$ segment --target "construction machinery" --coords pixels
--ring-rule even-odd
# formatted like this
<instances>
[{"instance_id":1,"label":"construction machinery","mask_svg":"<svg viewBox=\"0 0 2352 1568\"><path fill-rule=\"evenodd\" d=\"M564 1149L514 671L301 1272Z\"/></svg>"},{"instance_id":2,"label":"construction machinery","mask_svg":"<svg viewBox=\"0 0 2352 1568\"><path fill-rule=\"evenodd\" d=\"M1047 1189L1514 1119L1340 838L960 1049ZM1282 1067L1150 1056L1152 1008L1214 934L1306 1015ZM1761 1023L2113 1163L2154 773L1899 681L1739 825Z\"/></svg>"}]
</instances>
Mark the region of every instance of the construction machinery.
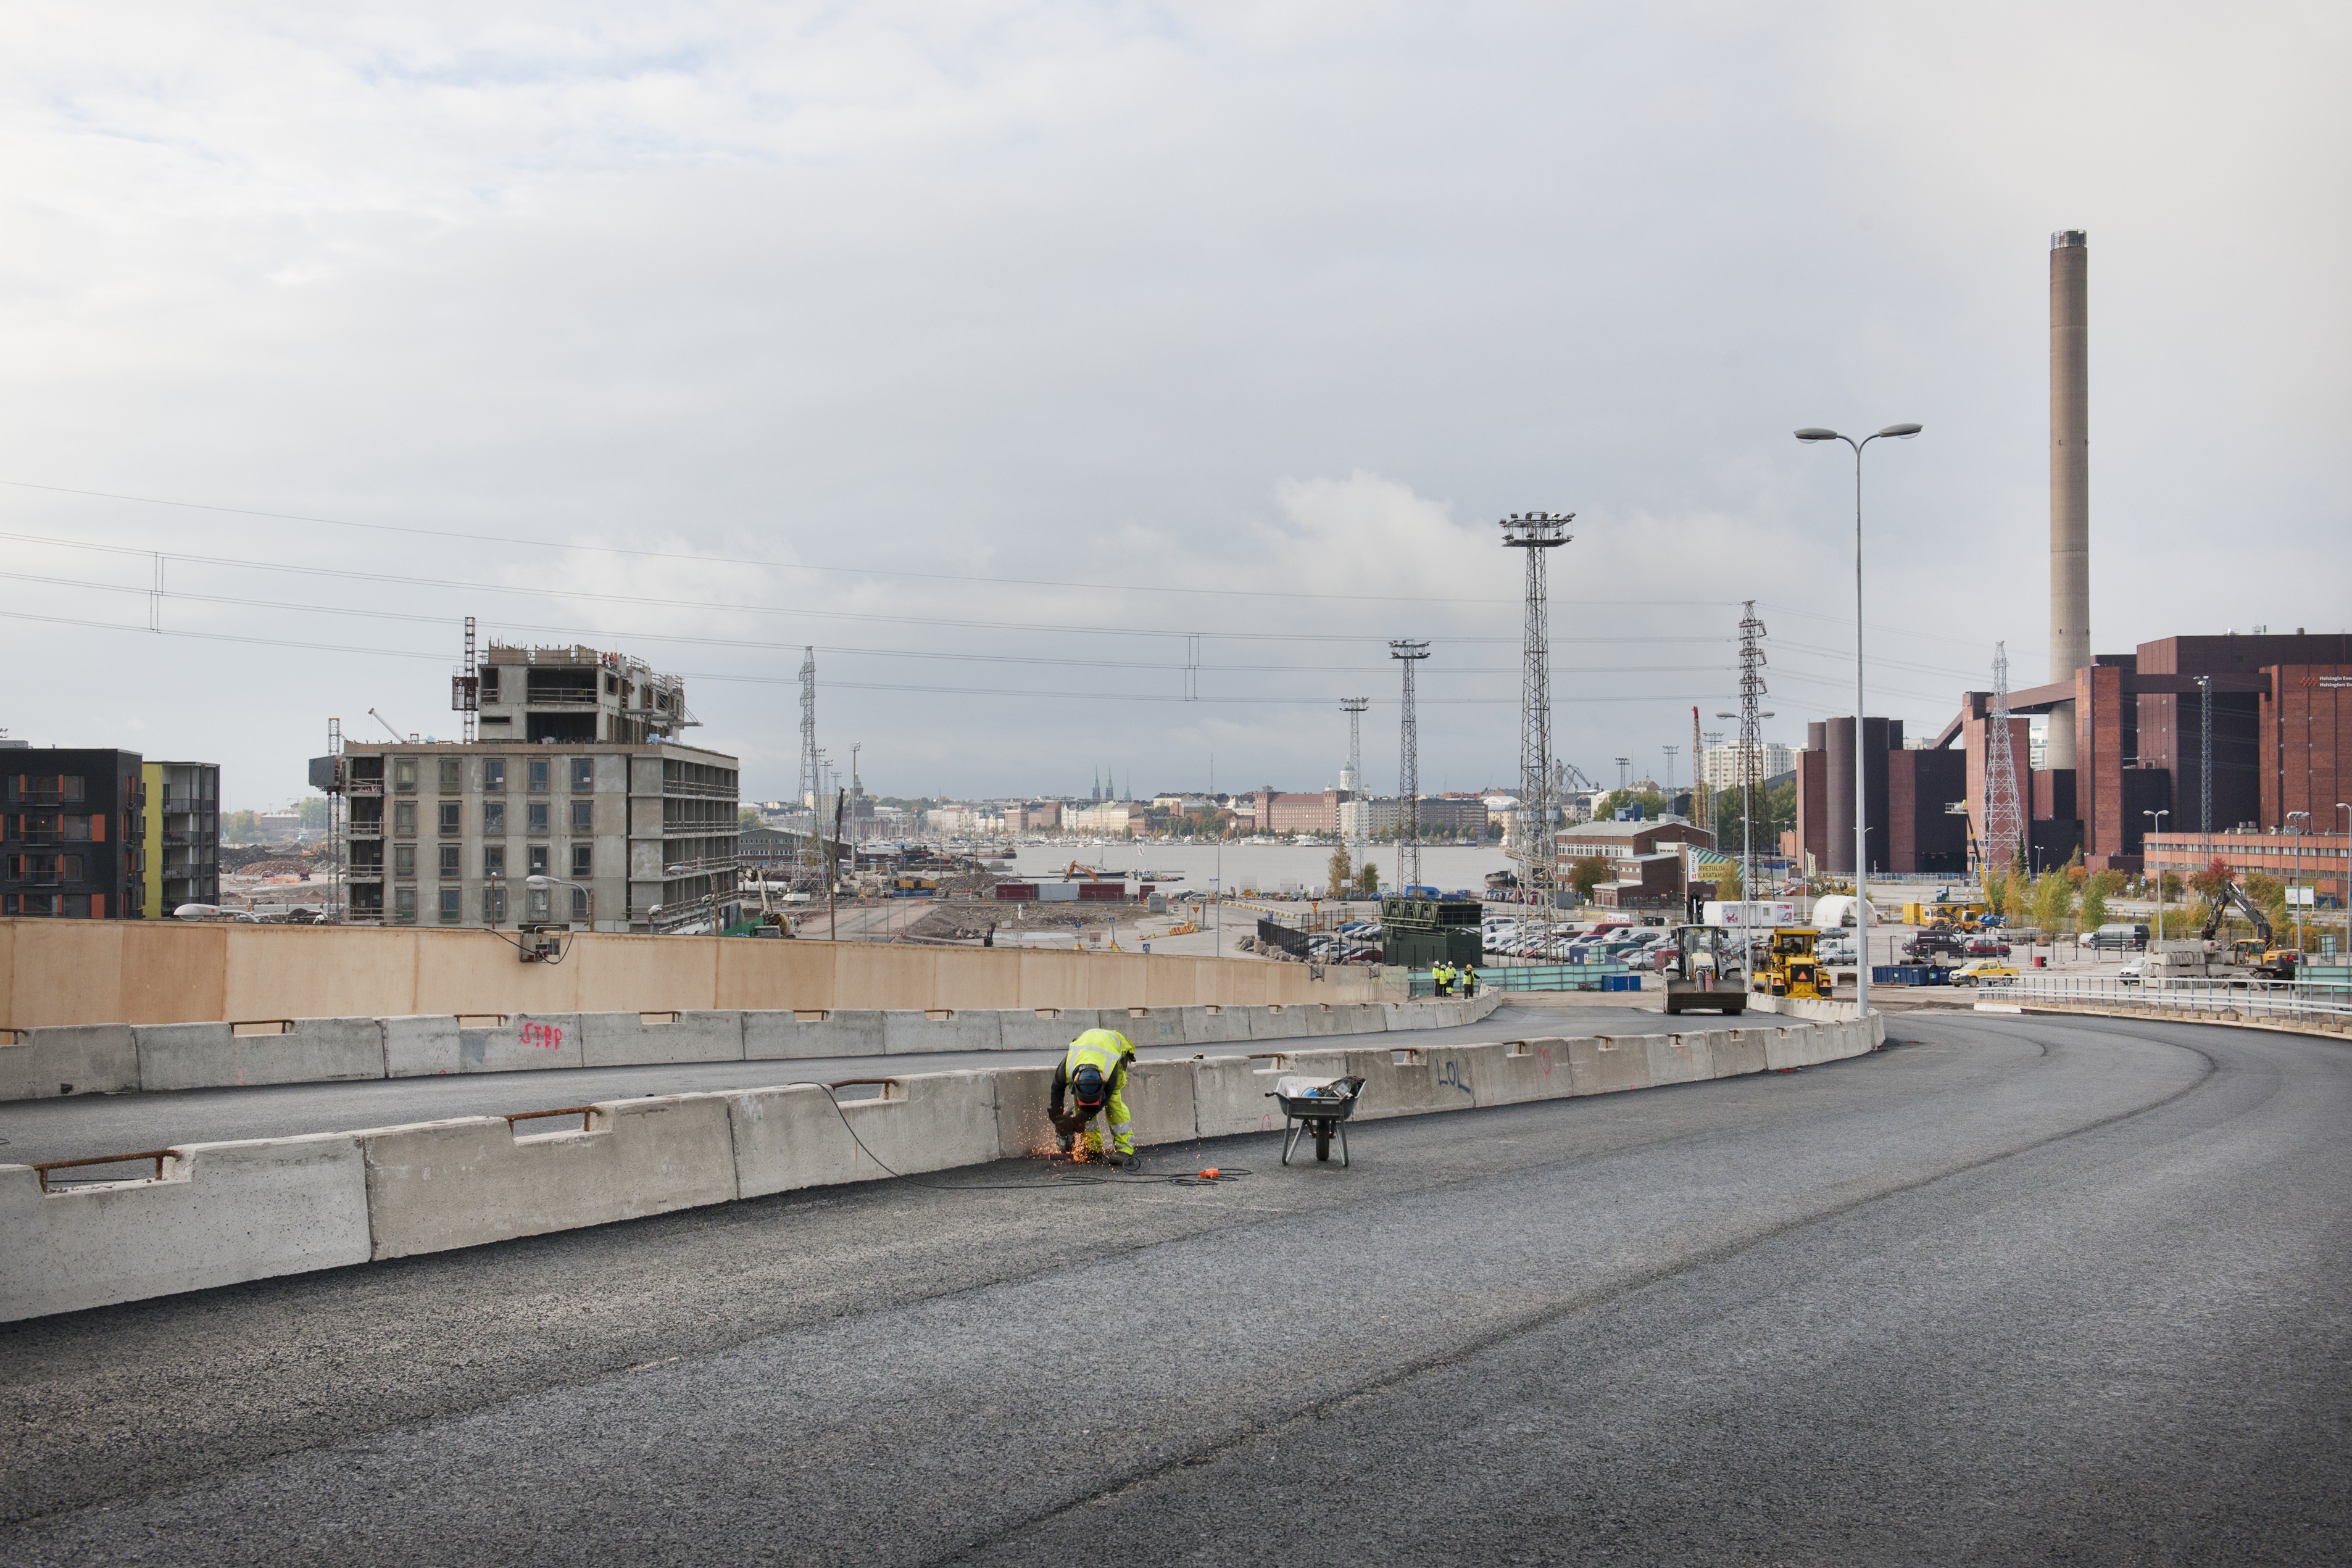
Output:
<instances>
[{"instance_id":1,"label":"construction machinery","mask_svg":"<svg viewBox=\"0 0 2352 1568\"><path fill-rule=\"evenodd\" d=\"M1744 1011L1747 993L1739 973L1741 939L1719 925L1686 925L1674 928L1675 954L1667 973L1665 1010L1669 1015L1691 1011L1713 1011L1737 1016Z\"/></svg>"},{"instance_id":2,"label":"construction machinery","mask_svg":"<svg viewBox=\"0 0 2352 1568\"><path fill-rule=\"evenodd\" d=\"M1818 961L1816 945L1821 933L1813 927L1775 927L1764 944L1748 987L1754 993L1808 999L1830 999L1830 984Z\"/></svg>"},{"instance_id":3,"label":"construction machinery","mask_svg":"<svg viewBox=\"0 0 2352 1568\"><path fill-rule=\"evenodd\" d=\"M2227 915L2233 908L2253 926L2255 937L2239 939L2229 944L2227 962L2231 968L2246 970L2258 978L2293 980L2301 956L2294 949L2276 946L2273 928L2264 914L2234 880L2224 880L2215 894L2199 939L2209 952L2219 957L2221 950L2215 946Z\"/></svg>"}]
</instances>

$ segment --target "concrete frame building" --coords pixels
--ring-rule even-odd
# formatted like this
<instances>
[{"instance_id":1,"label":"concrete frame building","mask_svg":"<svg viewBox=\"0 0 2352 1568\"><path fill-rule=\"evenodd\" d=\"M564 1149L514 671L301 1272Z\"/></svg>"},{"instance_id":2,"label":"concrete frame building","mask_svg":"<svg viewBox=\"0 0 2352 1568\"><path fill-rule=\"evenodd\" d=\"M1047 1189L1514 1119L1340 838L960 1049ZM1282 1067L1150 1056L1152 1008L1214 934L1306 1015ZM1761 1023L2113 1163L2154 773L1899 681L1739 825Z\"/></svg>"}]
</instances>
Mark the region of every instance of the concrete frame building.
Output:
<instances>
[{"instance_id":1,"label":"concrete frame building","mask_svg":"<svg viewBox=\"0 0 2352 1568\"><path fill-rule=\"evenodd\" d=\"M724 927L740 920L737 870L739 821L737 758L680 746L592 743L503 747L495 743L417 742L347 745L349 920L356 924L477 927L563 920L610 932L677 932ZM558 878L580 886L531 891L523 884L534 873Z\"/></svg>"},{"instance_id":2,"label":"concrete frame building","mask_svg":"<svg viewBox=\"0 0 2352 1568\"><path fill-rule=\"evenodd\" d=\"M160 761L142 763L145 800L146 873L142 883L142 913L145 918L165 918L184 904L216 904L219 899L219 766L210 763Z\"/></svg>"},{"instance_id":3,"label":"concrete frame building","mask_svg":"<svg viewBox=\"0 0 2352 1568\"><path fill-rule=\"evenodd\" d=\"M142 916L147 865L147 786L141 755L110 748L36 748L11 747L0 751L0 916L126 920Z\"/></svg>"}]
</instances>

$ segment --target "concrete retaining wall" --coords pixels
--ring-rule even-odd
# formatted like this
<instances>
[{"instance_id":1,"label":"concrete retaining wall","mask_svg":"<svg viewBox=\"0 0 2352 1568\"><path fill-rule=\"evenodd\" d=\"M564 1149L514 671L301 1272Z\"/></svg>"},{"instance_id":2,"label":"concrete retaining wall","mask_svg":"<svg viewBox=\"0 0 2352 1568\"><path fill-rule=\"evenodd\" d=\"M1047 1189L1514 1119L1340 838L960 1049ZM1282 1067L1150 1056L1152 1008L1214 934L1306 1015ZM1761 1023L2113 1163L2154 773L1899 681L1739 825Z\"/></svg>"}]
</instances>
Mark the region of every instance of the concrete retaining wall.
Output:
<instances>
[{"instance_id":1,"label":"concrete retaining wall","mask_svg":"<svg viewBox=\"0 0 2352 1568\"><path fill-rule=\"evenodd\" d=\"M533 1131L540 1120L480 1117L308 1137L185 1146L168 1155L161 1176L45 1193L32 1167L0 1165L0 1322L244 1281L478 1245L814 1186L972 1166L1048 1148L1049 1067L1015 1066L975 1071L909 1074L829 1091L813 1084L617 1101L589 1107L582 1130ZM1268 1093L1283 1074L1366 1079L1359 1121L1559 1099L1821 1062L1867 1052L1884 1040L1883 1017L1869 1019L1664 1036L1234 1052L1138 1063L1127 1090L1141 1145L1280 1130L1282 1115ZM530 1046L519 1020L484 1030L425 1028L441 1020L396 1019L404 1061L413 1066L476 1033L504 1049L560 1050L564 1042ZM169 1049L237 1050L247 1042L172 1039ZM103 1058L124 1042L86 1040L64 1043ZM566 1019L571 1048L597 1024Z\"/></svg>"},{"instance_id":2,"label":"concrete retaining wall","mask_svg":"<svg viewBox=\"0 0 2352 1568\"><path fill-rule=\"evenodd\" d=\"M297 1019L267 1026L208 1023L77 1026L28 1030L25 1044L0 1046L0 1101L76 1093L180 1090L487 1071L1059 1049L1082 1031L1098 1027L1116 1029L1139 1045L1205 1045L1438 1028L1491 1014L1500 997L1461 1002L1302 1004L1281 1008L1202 1005L1143 1009L614 1012Z\"/></svg>"}]
</instances>

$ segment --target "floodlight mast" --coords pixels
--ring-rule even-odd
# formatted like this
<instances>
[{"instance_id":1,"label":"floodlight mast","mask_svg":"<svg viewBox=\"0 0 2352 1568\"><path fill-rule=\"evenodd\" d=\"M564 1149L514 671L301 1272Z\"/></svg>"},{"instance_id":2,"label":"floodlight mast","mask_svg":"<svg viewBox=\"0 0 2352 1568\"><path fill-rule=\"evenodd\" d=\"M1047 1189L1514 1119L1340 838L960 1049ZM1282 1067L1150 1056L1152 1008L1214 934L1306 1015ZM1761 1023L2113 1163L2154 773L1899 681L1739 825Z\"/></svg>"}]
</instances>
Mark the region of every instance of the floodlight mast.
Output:
<instances>
[{"instance_id":1,"label":"floodlight mast","mask_svg":"<svg viewBox=\"0 0 2352 1568\"><path fill-rule=\"evenodd\" d=\"M1549 648L1547 552L1572 540L1568 529L1575 513L1529 512L1511 515L1501 521L1504 546L1526 552L1522 688L1520 778L1512 856L1520 865L1531 900L1543 910L1546 923L1557 918L1557 848L1554 832Z\"/></svg>"}]
</instances>

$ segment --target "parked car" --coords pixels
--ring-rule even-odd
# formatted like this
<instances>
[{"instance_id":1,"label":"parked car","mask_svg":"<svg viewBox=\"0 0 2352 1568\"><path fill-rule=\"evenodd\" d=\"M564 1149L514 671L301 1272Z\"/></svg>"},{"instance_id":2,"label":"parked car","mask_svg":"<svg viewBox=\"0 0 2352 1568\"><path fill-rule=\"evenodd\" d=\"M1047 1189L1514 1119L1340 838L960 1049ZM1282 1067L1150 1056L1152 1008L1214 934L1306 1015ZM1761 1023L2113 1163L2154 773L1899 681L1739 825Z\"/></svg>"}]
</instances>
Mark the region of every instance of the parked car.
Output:
<instances>
[{"instance_id":1,"label":"parked car","mask_svg":"<svg viewBox=\"0 0 2352 1568\"><path fill-rule=\"evenodd\" d=\"M2146 970L2146 959L2136 959L2123 967L2116 977L2122 985L2136 986L2142 983Z\"/></svg>"},{"instance_id":2,"label":"parked car","mask_svg":"<svg viewBox=\"0 0 2352 1568\"><path fill-rule=\"evenodd\" d=\"M1950 982L1956 985L1979 985L1989 980L2015 979L2018 976L2017 969L1995 957L1973 958L1952 974Z\"/></svg>"},{"instance_id":3,"label":"parked car","mask_svg":"<svg viewBox=\"0 0 2352 1568\"><path fill-rule=\"evenodd\" d=\"M1943 931L1923 931L1906 945L1903 950L1906 956L1915 961L1923 961L1937 956L1968 956L1965 939L1953 933ZM2008 950L2004 947L2000 950L2003 956Z\"/></svg>"},{"instance_id":4,"label":"parked car","mask_svg":"<svg viewBox=\"0 0 2352 1568\"><path fill-rule=\"evenodd\" d=\"M1962 944L1962 951L1966 956L1973 957L2007 957L2011 952L2010 945L1997 936L1981 935L1966 938Z\"/></svg>"}]
</instances>

